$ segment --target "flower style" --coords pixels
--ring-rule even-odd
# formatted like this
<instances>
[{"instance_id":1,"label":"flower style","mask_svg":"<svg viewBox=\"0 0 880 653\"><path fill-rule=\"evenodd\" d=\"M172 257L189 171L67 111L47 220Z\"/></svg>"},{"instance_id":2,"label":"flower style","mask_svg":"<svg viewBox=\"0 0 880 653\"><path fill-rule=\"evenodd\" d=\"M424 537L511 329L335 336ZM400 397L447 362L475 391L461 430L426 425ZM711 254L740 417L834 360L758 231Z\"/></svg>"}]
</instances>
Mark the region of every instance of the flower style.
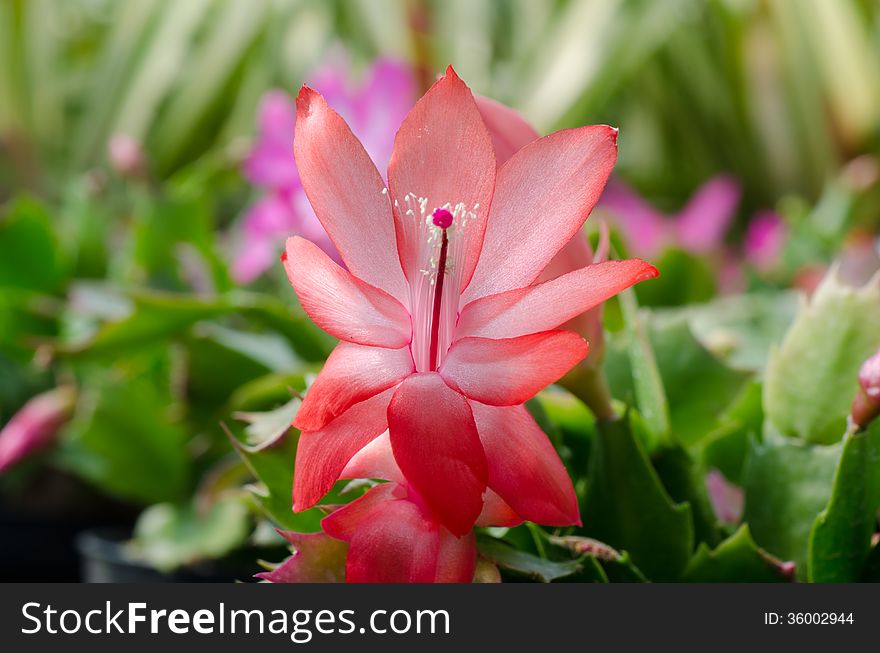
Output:
<instances>
[{"instance_id":1,"label":"flower style","mask_svg":"<svg viewBox=\"0 0 880 653\"><path fill-rule=\"evenodd\" d=\"M579 523L577 501L567 473L549 441L522 404L585 358L589 346L579 335L556 328L638 281L656 276L656 268L638 259L590 265L540 283L538 278L559 251L577 234L597 200L615 162L617 130L606 126L584 126L533 139L533 131L512 111L483 99L478 103L451 67L406 116L398 132L388 168L388 187L345 122L316 91L304 86L298 97L294 149L302 185L317 216L348 269L338 266L316 245L300 237L289 238L282 261L304 309L318 326L341 340L307 394L293 425L300 429L293 493L295 511L313 507L340 477L353 476L391 480L324 519L326 533L350 542L346 580L469 580L473 572L473 528L475 524L533 522L561 526Z\"/></svg>"},{"instance_id":2,"label":"flower style","mask_svg":"<svg viewBox=\"0 0 880 653\"><path fill-rule=\"evenodd\" d=\"M258 139L244 162L244 174L254 185L265 189L265 195L250 208L242 221L239 238L241 242L232 264L232 275L238 283L247 283L258 277L275 261L283 239L295 233L303 236L317 244L338 262L339 256L317 219L303 191L295 162L290 155L293 147L295 116L294 104L287 94L279 90L267 92L261 102L258 121ZM389 60L379 60L370 70L362 85L353 88L343 73L346 67L341 62L325 67L314 76L313 83L336 107L349 123L375 162L387 163L390 157L394 133L415 100L415 83L409 68L403 64Z\"/></svg>"}]
</instances>

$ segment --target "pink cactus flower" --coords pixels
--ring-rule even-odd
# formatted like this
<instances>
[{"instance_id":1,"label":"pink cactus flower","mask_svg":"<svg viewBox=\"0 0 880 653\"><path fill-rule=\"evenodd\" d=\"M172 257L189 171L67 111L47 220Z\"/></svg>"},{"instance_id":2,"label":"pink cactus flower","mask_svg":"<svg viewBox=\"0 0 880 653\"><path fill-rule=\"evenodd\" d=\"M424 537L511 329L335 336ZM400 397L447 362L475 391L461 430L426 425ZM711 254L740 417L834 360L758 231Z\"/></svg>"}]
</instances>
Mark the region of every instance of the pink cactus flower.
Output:
<instances>
[{"instance_id":1,"label":"pink cactus flower","mask_svg":"<svg viewBox=\"0 0 880 653\"><path fill-rule=\"evenodd\" d=\"M240 242L232 266L232 277L239 283L247 283L255 279L274 263L285 238L296 233L314 242L338 262L339 256L320 224L303 192L295 162L292 156L296 112L292 100L284 91L274 90L265 95L260 105L257 141L244 162L244 173L251 183L265 190L265 194L251 207L243 218L237 238ZM358 136L374 162L384 166L389 160L395 132L415 100L415 82L409 68L403 64L387 60L380 60L370 69L362 85L352 86L343 73L347 67L344 61L325 67L314 76L313 83L337 108Z\"/></svg>"},{"instance_id":2,"label":"pink cactus flower","mask_svg":"<svg viewBox=\"0 0 880 653\"><path fill-rule=\"evenodd\" d=\"M721 175L711 179L698 189L681 211L674 215L666 216L650 205L627 186L618 180L611 182L602 197L601 206L614 215L627 243L636 256L654 257L667 247L674 246L695 254L707 254L719 249L737 208L741 193L739 185L732 177Z\"/></svg>"},{"instance_id":3,"label":"pink cactus flower","mask_svg":"<svg viewBox=\"0 0 880 653\"><path fill-rule=\"evenodd\" d=\"M744 492L741 488L729 482L721 472L712 468L706 475L705 483L713 509L717 518L721 523L734 525L739 523L742 517L744 508Z\"/></svg>"},{"instance_id":4,"label":"pink cactus flower","mask_svg":"<svg viewBox=\"0 0 880 653\"><path fill-rule=\"evenodd\" d=\"M880 349L875 354L868 358L861 367L858 376L859 388L852 404L850 421L858 428L865 428L875 419L880 416Z\"/></svg>"},{"instance_id":5,"label":"pink cactus flower","mask_svg":"<svg viewBox=\"0 0 880 653\"><path fill-rule=\"evenodd\" d=\"M317 215L348 269L336 265L318 246L300 237L289 238L282 261L303 308L320 327L341 340L307 394L293 425L300 429L293 494L295 511L312 507L341 476L352 458L385 433L407 496L380 494L403 523L427 519L459 540L468 538L492 496L518 519L559 526L580 523L572 484L548 439L522 404L585 357L589 347L582 337L557 327L637 282L657 275L656 268L638 259L590 265L542 283L536 281L554 257L579 230L602 191L615 160L617 130L602 125L565 130L532 141L516 151L495 171L500 156L471 92L450 68L406 116L396 137L388 171L388 187L347 124L316 91L304 86L297 99L295 154L302 185ZM405 536L403 530L387 527L364 540L364 546L380 547ZM350 581L367 579L349 565Z\"/></svg>"},{"instance_id":6,"label":"pink cactus flower","mask_svg":"<svg viewBox=\"0 0 880 653\"><path fill-rule=\"evenodd\" d=\"M787 231L785 223L779 215L771 211L762 211L753 216L746 233L743 245L745 258L750 262L760 271L768 271L777 265L787 236Z\"/></svg>"},{"instance_id":7,"label":"pink cactus flower","mask_svg":"<svg viewBox=\"0 0 880 653\"><path fill-rule=\"evenodd\" d=\"M33 397L20 409L0 431L0 474L30 455L52 444L57 436L60 428L70 417L76 397L75 391L69 387L60 387Z\"/></svg>"}]
</instances>

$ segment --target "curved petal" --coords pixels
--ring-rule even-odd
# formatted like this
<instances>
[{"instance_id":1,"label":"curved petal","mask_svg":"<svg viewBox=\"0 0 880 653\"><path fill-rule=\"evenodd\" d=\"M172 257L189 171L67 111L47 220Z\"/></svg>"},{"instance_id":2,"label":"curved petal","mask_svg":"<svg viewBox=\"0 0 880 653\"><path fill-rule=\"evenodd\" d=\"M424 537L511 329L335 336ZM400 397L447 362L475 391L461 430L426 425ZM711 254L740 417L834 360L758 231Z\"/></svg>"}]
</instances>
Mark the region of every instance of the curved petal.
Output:
<instances>
[{"instance_id":1,"label":"curved petal","mask_svg":"<svg viewBox=\"0 0 880 653\"><path fill-rule=\"evenodd\" d=\"M461 232L460 269L457 273L461 289L469 282L479 256L495 183L495 158L490 137L478 111L471 92L450 67L446 72L417 103L404 120L397 134L388 172L389 186L392 195L400 206L394 212L400 262L410 283L419 275L423 262L418 253L424 237L423 225L416 223L417 217L406 213L405 199L409 194L425 199L428 213L448 203L454 206L461 202L476 215Z\"/></svg>"},{"instance_id":2,"label":"curved petal","mask_svg":"<svg viewBox=\"0 0 880 653\"><path fill-rule=\"evenodd\" d=\"M440 545L439 526L415 504L403 499L376 502L365 519L359 517L357 527L352 529L346 565L346 582L382 582L386 583L409 582L431 582L436 579ZM332 514L337 523L346 519L347 513L358 501Z\"/></svg>"},{"instance_id":3,"label":"curved petal","mask_svg":"<svg viewBox=\"0 0 880 653\"><path fill-rule=\"evenodd\" d=\"M482 298L464 306L456 330L456 337L476 336L498 338L509 338L552 329L598 305L637 282L656 277L658 272L655 267L639 259L622 261L609 261L588 266L543 283Z\"/></svg>"},{"instance_id":4,"label":"curved petal","mask_svg":"<svg viewBox=\"0 0 880 653\"><path fill-rule=\"evenodd\" d=\"M355 405L321 430L301 432L297 447L293 488L293 510L297 512L311 508L325 495L339 478L350 459L361 449L387 429L387 407L395 390L389 389L382 393Z\"/></svg>"},{"instance_id":5,"label":"curved petal","mask_svg":"<svg viewBox=\"0 0 880 653\"><path fill-rule=\"evenodd\" d=\"M405 304L408 300L408 292L395 247L395 234L390 202L383 180L361 144L338 114L330 108L319 93L305 86L298 95L294 147L296 162L302 185L317 216L351 272L368 283L387 292Z\"/></svg>"},{"instance_id":6,"label":"curved petal","mask_svg":"<svg viewBox=\"0 0 880 653\"><path fill-rule=\"evenodd\" d=\"M408 377L396 390L388 409L390 440L395 459L408 482L437 516L440 522L456 535L464 535L471 529L482 508L482 495L486 486L487 471L485 458L467 399L448 387L438 373L420 373Z\"/></svg>"},{"instance_id":7,"label":"curved petal","mask_svg":"<svg viewBox=\"0 0 880 653\"><path fill-rule=\"evenodd\" d=\"M477 551L475 534L471 531L462 537L456 537L444 528L441 527L439 537L439 549L434 582L445 583L469 583L473 580L476 564Z\"/></svg>"},{"instance_id":8,"label":"curved petal","mask_svg":"<svg viewBox=\"0 0 880 653\"><path fill-rule=\"evenodd\" d=\"M523 519L494 491L488 487L484 495L484 502L483 509L476 523L477 527L513 527L522 523Z\"/></svg>"},{"instance_id":9,"label":"curved petal","mask_svg":"<svg viewBox=\"0 0 880 653\"><path fill-rule=\"evenodd\" d=\"M498 102L482 96L476 95L475 100L481 116L490 134L496 158L496 165L500 168L513 154L526 145L540 137L539 133L516 111Z\"/></svg>"},{"instance_id":10,"label":"curved petal","mask_svg":"<svg viewBox=\"0 0 880 653\"><path fill-rule=\"evenodd\" d=\"M611 181L602 196L600 207L611 213L623 234L628 250L639 256L646 257L655 256L667 242L671 222L620 180L616 179Z\"/></svg>"},{"instance_id":11,"label":"curved petal","mask_svg":"<svg viewBox=\"0 0 880 653\"><path fill-rule=\"evenodd\" d=\"M318 326L331 335L345 341L378 347L399 348L409 343L411 336L411 320L408 312L395 298L385 292L362 281L337 265L316 245L299 237L288 238L285 252L282 258L287 275L305 311Z\"/></svg>"},{"instance_id":12,"label":"curved petal","mask_svg":"<svg viewBox=\"0 0 880 653\"><path fill-rule=\"evenodd\" d=\"M359 451L348 463L341 474L341 478L350 479L378 479L403 483L405 480L393 456L389 432L385 431L382 435L376 438Z\"/></svg>"},{"instance_id":13,"label":"curved petal","mask_svg":"<svg viewBox=\"0 0 880 653\"><path fill-rule=\"evenodd\" d=\"M321 522L322 530L332 537L343 541L350 542L358 530L371 519L374 509L385 502L407 498L407 493L404 487L395 483L384 483L375 486L361 497L350 503L345 505L326 516Z\"/></svg>"},{"instance_id":14,"label":"curved petal","mask_svg":"<svg viewBox=\"0 0 880 653\"><path fill-rule=\"evenodd\" d=\"M415 370L409 347L391 349L364 346L343 342L337 345L308 391L292 424L300 430L313 431L323 428L326 424L346 411L353 405L371 397L397 384Z\"/></svg>"},{"instance_id":15,"label":"curved petal","mask_svg":"<svg viewBox=\"0 0 880 653\"><path fill-rule=\"evenodd\" d=\"M548 526L567 526L580 523L577 498L568 474L548 438L523 406L494 407L472 402L471 406L486 453L489 470L489 486L524 519Z\"/></svg>"},{"instance_id":16,"label":"curved petal","mask_svg":"<svg viewBox=\"0 0 880 653\"><path fill-rule=\"evenodd\" d=\"M530 284L583 224L601 194L616 159L617 130L607 126L589 126L581 128L560 131L532 142L521 149L499 170L490 218L486 230L482 254L472 280L463 297L465 302Z\"/></svg>"},{"instance_id":17,"label":"curved petal","mask_svg":"<svg viewBox=\"0 0 880 653\"><path fill-rule=\"evenodd\" d=\"M701 186L678 215L675 221L675 227L678 243L685 250L697 253L707 253L719 247L722 243L740 200L741 190L739 184L730 176L722 175L710 180Z\"/></svg>"},{"instance_id":18,"label":"curved petal","mask_svg":"<svg viewBox=\"0 0 880 653\"><path fill-rule=\"evenodd\" d=\"M590 348L580 335L565 331L548 331L541 333L500 340L468 337L457 341L451 347L439 372L450 386L470 398L487 404L500 406L521 404L531 398L545 387L558 380L585 356Z\"/></svg>"}]
</instances>

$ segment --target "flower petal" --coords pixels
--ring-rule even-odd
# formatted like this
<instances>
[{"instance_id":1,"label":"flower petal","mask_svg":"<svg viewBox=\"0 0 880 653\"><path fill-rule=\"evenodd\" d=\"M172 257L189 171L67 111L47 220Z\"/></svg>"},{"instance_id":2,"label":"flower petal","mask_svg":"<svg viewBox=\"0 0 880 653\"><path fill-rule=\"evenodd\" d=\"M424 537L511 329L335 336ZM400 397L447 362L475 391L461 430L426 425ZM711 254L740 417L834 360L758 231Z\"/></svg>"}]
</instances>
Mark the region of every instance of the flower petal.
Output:
<instances>
[{"instance_id":1,"label":"flower petal","mask_svg":"<svg viewBox=\"0 0 880 653\"><path fill-rule=\"evenodd\" d=\"M395 390L389 389L382 393L355 405L319 431L305 431L301 433L297 447L293 488L293 510L297 512L311 508L325 495L339 478L350 459L361 449L387 429L387 407Z\"/></svg>"},{"instance_id":2,"label":"flower petal","mask_svg":"<svg viewBox=\"0 0 880 653\"><path fill-rule=\"evenodd\" d=\"M448 387L438 373L422 373L410 376L397 388L388 409L388 419L391 446L397 463L407 480L437 516L440 522L456 535L464 535L471 529L482 508L482 495L486 485L486 462L467 399Z\"/></svg>"},{"instance_id":3,"label":"flower petal","mask_svg":"<svg viewBox=\"0 0 880 653\"><path fill-rule=\"evenodd\" d=\"M531 398L546 386L558 380L585 356L590 348L580 335L565 331L548 331L519 337L499 340L469 337L456 341L451 348L439 372L450 386L470 398L487 404L499 406L520 404Z\"/></svg>"},{"instance_id":4,"label":"flower petal","mask_svg":"<svg viewBox=\"0 0 880 653\"><path fill-rule=\"evenodd\" d=\"M523 406L494 407L472 402L471 406L486 453L489 470L489 486L524 519L548 526L567 526L580 523L577 498L566 470L548 438Z\"/></svg>"},{"instance_id":5,"label":"flower petal","mask_svg":"<svg viewBox=\"0 0 880 653\"><path fill-rule=\"evenodd\" d=\"M462 311L456 331L456 337L476 336L498 338L510 338L540 331L552 329L598 305L625 289L640 281L656 277L658 273L655 267L639 259L622 261L609 261L588 266L546 282L485 297L468 304Z\"/></svg>"},{"instance_id":6,"label":"flower petal","mask_svg":"<svg viewBox=\"0 0 880 653\"><path fill-rule=\"evenodd\" d=\"M439 526L414 503L404 499L377 500L369 496L382 486L378 486L362 498L335 512L323 521L324 530L335 537L342 531L350 542L346 566L346 582L432 582L436 579L440 544ZM370 501L366 508L357 504Z\"/></svg>"},{"instance_id":7,"label":"flower petal","mask_svg":"<svg viewBox=\"0 0 880 653\"><path fill-rule=\"evenodd\" d=\"M343 342L337 345L308 391L292 424L300 430L314 431L322 428L353 405L377 394L395 385L415 370L409 347L394 349L370 347Z\"/></svg>"},{"instance_id":8,"label":"flower petal","mask_svg":"<svg viewBox=\"0 0 880 653\"><path fill-rule=\"evenodd\" d=\"M395 298L383 291L362 281L337 265L316 245L302 238L294 237L288 239L283 261L288 277L305 311L318 326L331 335L345 341L378 347L399 348L409 343L411 338L411 323L409 313Z\"/></svg>"},{"instance_id":9,"label":"flower petal","mask_svg":"<svg viewBox=\"0 0 880 653\"><path fill-rule=\"evenodd\" d=\"M330 108L319 93L304 86L297 97L297 114L294 145L296 161L302 185L319 219L351 272L368 283L387 292L405 304L408 300L408 293L396 251L394 227L389 196L384 192L385 184L363 147L339 115Z\"/></svg>"},{"instance_id":10,"label":"flower petal","mask_svg":"<svg viewBox=\"0 0 880 653\"><path fill-rule=\"evenodd\" d=\"M483 509L476 523L477 527L513 527L522 523L523 519L494 491L489 487L484 494L484 502Z\"/></svg>"},{"instance_id":11,"label":"flower petal","mask_svg":"<svg viewBox=\"0 0 880 653\"><path fill-rule=\"evenodd\" d=\"M462 537L457 537L442 527L439 534L439 549L434 582L445 583L469 583L473 580L476 564L477 551L475 534L471 531Z\"/></svg>"},{"instance_id":12,"label":"flower petal","mask_svg":"<svg viewBox=\"0 0 880 653\"><path fill-rule=\"evenodd\" d=\"M649 204L630 188L616 178L611 181L602 196L600 207L614 215L615 222L623 233L627 249L638 256L649 257L655 256L666 243L671 222Z\"/></svg>"},{"instance_id":13,"label":"flower petal","mask_svg":"<svg viewBox=\"0 0 880 653\"><path fill-rule=\"evenodd\" d=\"M427 210L431 211L446 204L463 203L477 214L463 233L460 279L460 289L469 282L480 253L495 182L495 157L490 137L478 111L471 92L450 67L445 75L437 81L408 114L397 134L388 172L390 192L400 206L394 213L400 259L405 275L412 283L423 264L418 255L423 230L412 228L413 217L405 214L404 198L410 193L427 201Z\"/></svg>"},{"instance_id":14,"label":"flower petal","mask_svg":"<svg viewBox=\"0 0 880 653\"><path fill-rule=\"evenodd\" d=\"M490 218L486 230L482 254L472 280L463 297L464 302L530 284L583 224L601 194L616 159L617 130L607 126L589 126L581 128L560 131L532 142L521 149L499 170Z\"/></svg>"},{"instance_id":15,"label":"flower petal","mask_svg":"<svg viewBox=\"0 0 880 653\"><path fill-rule=\"evenodd\" d=\"M678 215L675 224L678 244L687 251L698 253L707 253L719 247L723 242L725 235L739 203L741 192L739 184L731 177L722 175L712 179L701 186Z\"/></svg>"},{"instance_id":16,"label":"flower petal","mask_svg":"<svg viewBox=\"0 0 880 653\"><path fill-rule=\"evenodd\" d=\"M390 441L390 436L388 430L363 448L350 460L341 474L341 478L350 479L378 479L403 483L405 480L393 456Z\"/></svg>"},{"instance_id":17,"label":"flower petal","mask_svg":"<svg viewBox=\"0 0 880 653\"><path fill-rule=\"evenodd\" d=\"M500 168L513 154L526 145L540 137L537 131L516 111L500 103L488 98L477 95L475 99L480 114L490 134L496 158L496 165Z\"/></svg>"},{"instance_id":18,"label":"flower petal","mask_svg":"<svg viewBox=\"0 0 880 653\"><path fill-rule=\"evenodd\" d=\"M406 489L402 486L395 483L384 483L375 486L361 497L329 514L321 522L322 530L332 537L343 541L350 542L358 530L371 519L373 511L384 502L403 499L407 496Z\"/></svg>"}]
</instances>

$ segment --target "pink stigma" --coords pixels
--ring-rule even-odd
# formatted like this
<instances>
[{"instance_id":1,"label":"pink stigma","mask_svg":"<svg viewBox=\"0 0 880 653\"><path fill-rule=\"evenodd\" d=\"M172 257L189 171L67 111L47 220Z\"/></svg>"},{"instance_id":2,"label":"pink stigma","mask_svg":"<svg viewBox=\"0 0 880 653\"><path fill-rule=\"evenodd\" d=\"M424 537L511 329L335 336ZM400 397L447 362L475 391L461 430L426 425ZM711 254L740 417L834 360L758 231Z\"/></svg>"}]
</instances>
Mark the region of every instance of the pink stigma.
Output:
<instances>
[{"instance_id":1,"label":"pink stigma","mask_svg":"<svg viewBox=\"0 0 880 653\"><path fill-rule=\"evenodd\" d=\"M442 229L446 229L450 227L453 221L453 214L448 210L444 208L436 208L432 214L432 220L434 225Z\"/></svg>"}]
</instances>

